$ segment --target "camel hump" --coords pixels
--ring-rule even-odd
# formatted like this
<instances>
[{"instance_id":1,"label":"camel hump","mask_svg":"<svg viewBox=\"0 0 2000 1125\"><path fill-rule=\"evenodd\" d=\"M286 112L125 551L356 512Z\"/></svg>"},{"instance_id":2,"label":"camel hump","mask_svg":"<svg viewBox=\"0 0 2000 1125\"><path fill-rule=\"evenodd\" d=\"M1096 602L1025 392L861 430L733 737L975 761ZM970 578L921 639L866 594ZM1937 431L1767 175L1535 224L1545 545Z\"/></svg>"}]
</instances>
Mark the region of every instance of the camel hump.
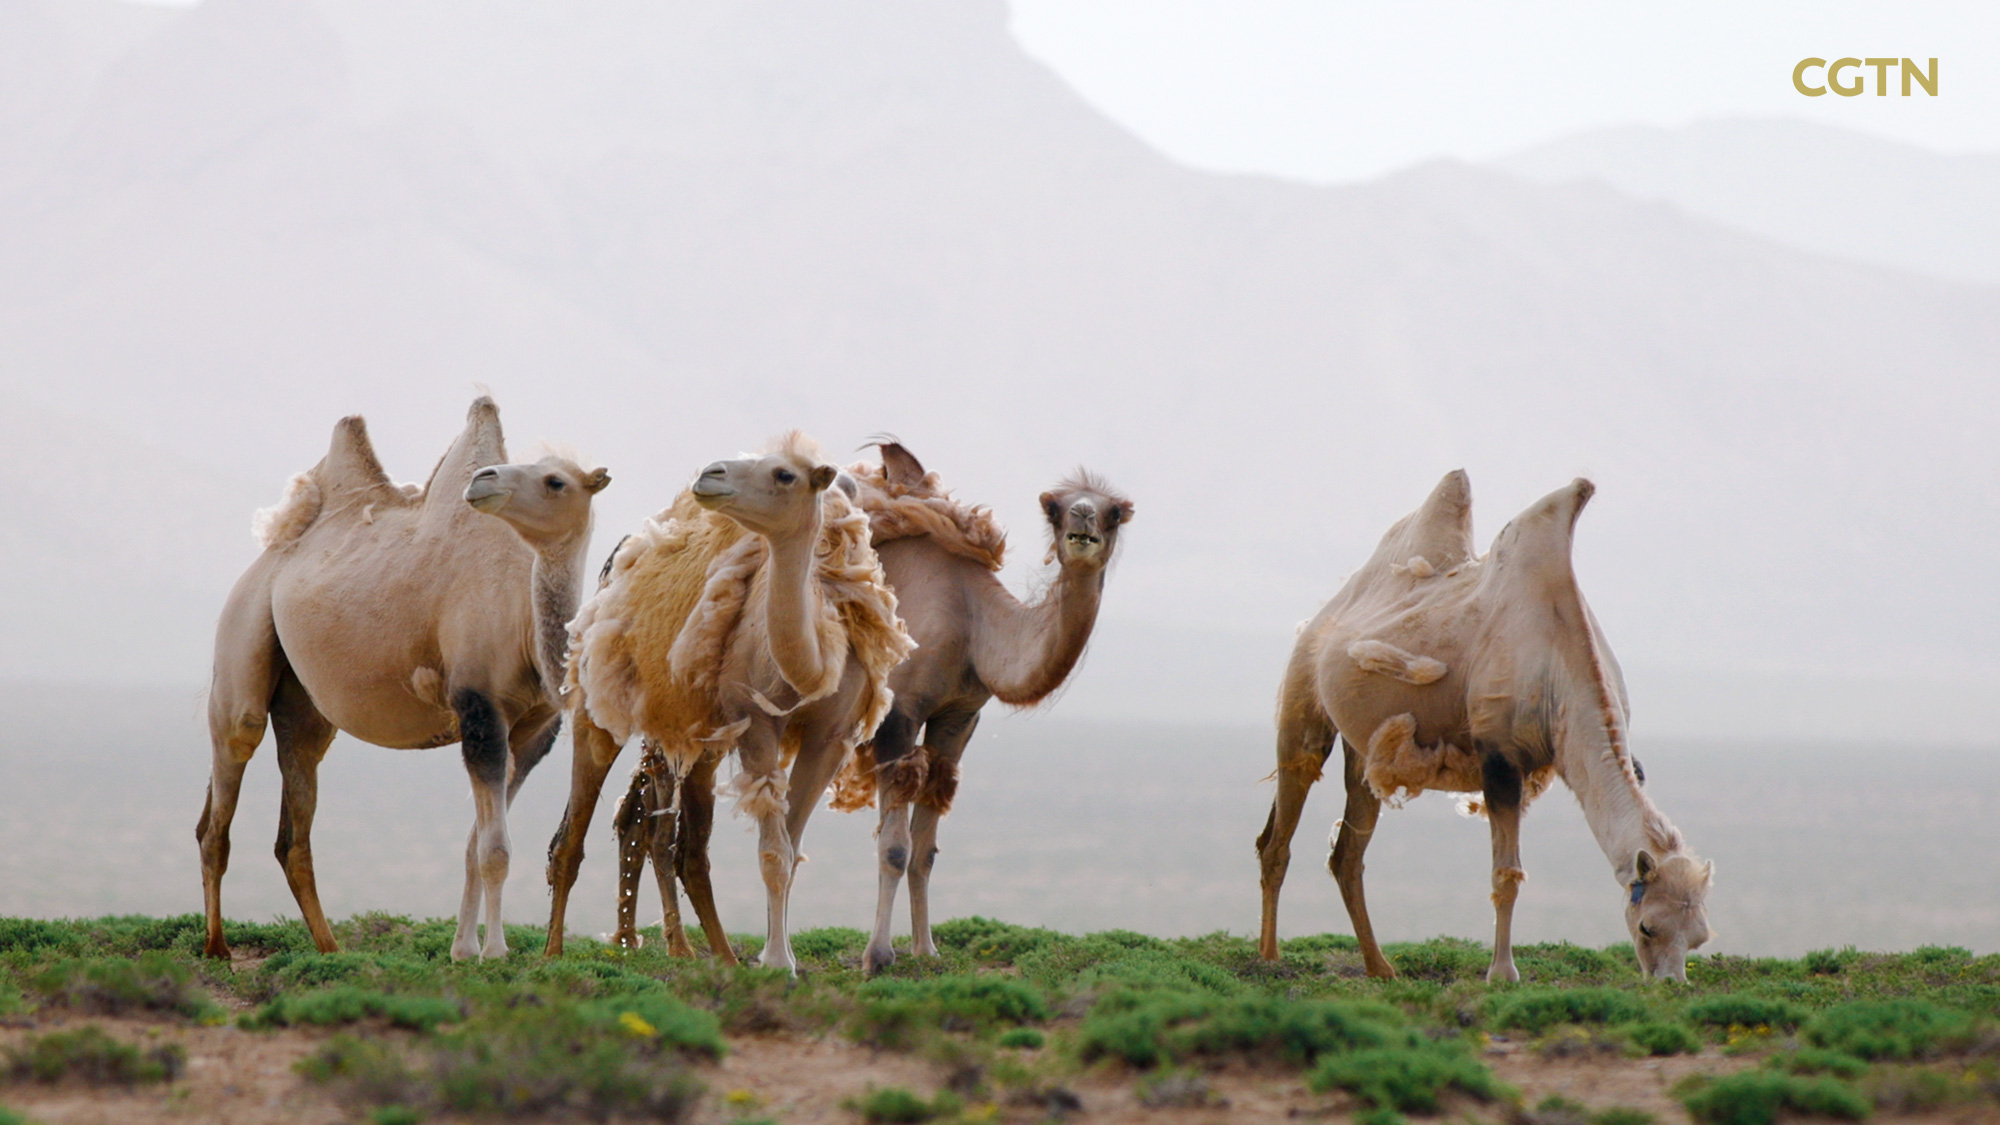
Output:
<instances>
[{"instance_id":1,"label":"camel hump","mask_svg":"<svg viewBox=\"0 0 2000 1125\"><path fill-rule=\"evenodd\" d=\"M408 495L391 481L381 466L372 446L364 418L359 415L350 415L336 422L327 454L311 473L322 510L328 513L349 509L365 511L371 507L400 507L410 503Z\"/></svg>"},{"instance_id":2,"label":"camel hump","mask_svg":"<svg viewBox=\"0 0 2000 1125\"><path fill-rule=\"evenodd\" d=\"M1580 514L1596 491L1590 480L1579 478L1530 505L1504 527L1494 541L1491 557L1497 571L1520 581L1543 581L1574 585L1572 558L1575 527Z\"/></svg>"},{"instance_id":3,"label":"camel hump","mask_svg":"<svg viewBox=\"0 0 2000 1125\"><path fill-rule=\"evenodd\" d=\"M481 395L472 402L467 412L465 426L434 469L422 492L426 504L435 501L448 504L454 513L464 506L462 495L473 474L482 468L507 463L508 459L497 405L489 395Z\"/></svg>"},{"instance_id":4,"label":"camel hump","mask_svg":"<svg viewBox=\"0 0 2000 1125\"><path fill-rule=\"evenodd\" d=\"M1468 474L1461 468L1445 475L1403 527L1400 562L1422 558L1434 572L1446 571L1473 557L1470 484Z\"/></svg>"}]
</instances>

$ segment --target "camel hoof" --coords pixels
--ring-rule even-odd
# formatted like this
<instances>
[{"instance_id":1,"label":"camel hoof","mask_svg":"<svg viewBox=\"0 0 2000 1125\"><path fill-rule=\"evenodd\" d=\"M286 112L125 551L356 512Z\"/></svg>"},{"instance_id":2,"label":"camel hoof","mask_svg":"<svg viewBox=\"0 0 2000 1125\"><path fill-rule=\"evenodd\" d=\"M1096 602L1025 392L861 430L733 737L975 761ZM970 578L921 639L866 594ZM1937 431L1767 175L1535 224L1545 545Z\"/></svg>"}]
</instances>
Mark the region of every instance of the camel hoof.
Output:
<instances>
[{"instance_id":1,"label":"camel hoof","mask_svg":"<svg viewBox=\"0 0 2000 1125\"><path fill-rule=\"evenodd\" d=\"M633 931L620 930L611 937L611 943L618 948L629 950L638 950L643 948L644 937Z\"/></svg>"},{"instance_id":2,"label":"camel hoof","mask_svg":"<svg viewBox=\"0 0 2000 1125\"><path fill-rule=\"evenodd\" d=\"M1496 963L1490 967L1487 977L1488 983L1519 982L1519 974L1513 963L1509 962L1503 965Z\"/></svg>"},{"instance_id":3,"label":"camel hoof","mask_svg":"<svg viewBox=\"0 0 2000 1125\"><path fill-rule=\"evenodd\" d=\"M863 966L865 975L874 976L893 964L898 959L894 949L888 946L878 947L871 945L864 951Z\"/></svg>"}]
</instances>

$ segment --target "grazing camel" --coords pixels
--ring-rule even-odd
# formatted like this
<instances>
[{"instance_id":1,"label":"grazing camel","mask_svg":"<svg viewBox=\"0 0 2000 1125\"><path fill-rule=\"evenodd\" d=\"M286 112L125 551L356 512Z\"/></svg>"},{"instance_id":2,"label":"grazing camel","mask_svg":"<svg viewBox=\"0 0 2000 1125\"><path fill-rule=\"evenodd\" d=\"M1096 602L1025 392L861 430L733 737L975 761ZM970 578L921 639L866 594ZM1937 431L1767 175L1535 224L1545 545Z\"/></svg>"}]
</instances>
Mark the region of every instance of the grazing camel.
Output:
<instances>
[{"instance_id":1,"label":"grazing camel","mask_svg":"<svg viewBox=\"0 0 2000 1125\"><path fill-rule=\"evenodd\" d=\"M1685 955L1711 938L1704 907L1713 867L1688 851L1680 833L1647 797L1626 737L1628 711L1622 674L1577 584L1570 561L1574 524L1594 488L1582 478L1535 503L1503 529L1485 558L1472 558L1469 481L1461 470L1445 476L1421 508L1392 527L1370 559L1301 632L1284 679L1279 710L1277 796L1258 845L1262 868L1261 956L1277 959L1276 909L1302 804L1339 735L1343 746L1346 805L1330 860L1371 977L1394 977L1372 933L1362 888L1363 857L1384 799L1394 805L1427 789L1474 793L1491 826L1496 927L1489 981L1518 980L1511 949L1511 917L1522 872L1518 849L1519 820L1527 804L1559 776L1575 795L1624 892L1626 918L1643 975L1685 981Z\"/></svg>"},{"instance_id":2,"label":"grazing camel","mask_svg":"<svg viewBox=\"0 0 2000 1125\"><path fill-rule=\"evenodd\" d=\"M453 959L506 954L500 898L510 858L505 812L523 780L553 743L561 713L558 695L567 623L578 601L593 498L611 479L604 469L583 470L570 458L552 455L532 464L508 464L496 405L482 396L469 409L467 424L422 489L392 484L379 465L359 415L340 420L325 459L293 479L281 505L259 513L257 532L265 548L232 590L218 625L209 715L214 760L209 792L198 826L207 920L206 955L228 957L219 898L242 776L269 722L274 725L283 792L276 853L316 944L325 953L338 948L317 895L310 843L318 767L337 729L386 748L423 749L461 742L476 804ZM485 938L476 931L483 900Z\"/></svg>"},{"instance_id":3,"label":"grazing camel","mask_svg":"<svg viewBox=\"0 0 2000 1125\"><path fill-rule=\"evenodd\" d=\"M868 521L809 440L794 432L767 455L710 464L671 509L620 544L601 587L572 621L568 681L574 745L571 797L550 849L549 874L553 898L547 953L561 954L567 901L583 856L583 840L610 766L624 743L638 733L656 750L666 787L660 808L708 823L716 765L733 749L741 769L732 786L739 810L758 823L760 868L767 890L767 938L760 963L795 971L785 913L805 821L850 749L878 725L889 704L888 674L913 648L868 537ZM711 949L725 963L735 961L714 908L704 850L685 859L655 852L672 949L688 952L671 881L684 877ZM656 834L667 847L681 838L679 823Z\"/></svg>"},{"instance_id":4,"label":"grazing camel","mask_svg":"<svg viewBox=\"0 0 2000 1125\"><path fill-rule=\"evenodd\" d=\"M1040 602L1024 606L998 580L1006 538L988 509L958 503L903 445L882 443L882 466L850 466L885 573L918 650L889 675L894 702L870 743L859 748L838 781L833 808L852 811L880 802L878 912L863 964L871 974L894 961L890 930L895 895L908 869L915 954L935 954L928 916L928 880L934 864L938 821L950 807L958 782L958 765L984 705L995 696L1012 705L1033 705L1053 693L1072 671L1090 638L1100 603L1104 574L1134 505L1094 477L1082 473L1040 497L1061 566L1058 580ZM698 802L688 802L692 818L675 822L681 833L669 846L659 811L670 798L658 767L641 765L618 816L621 862L618 942L638 945L632 912L643 864L650 854L665 897L671 897L670 865L706 852L706 822Z\"/></svg>"}]
</instances>

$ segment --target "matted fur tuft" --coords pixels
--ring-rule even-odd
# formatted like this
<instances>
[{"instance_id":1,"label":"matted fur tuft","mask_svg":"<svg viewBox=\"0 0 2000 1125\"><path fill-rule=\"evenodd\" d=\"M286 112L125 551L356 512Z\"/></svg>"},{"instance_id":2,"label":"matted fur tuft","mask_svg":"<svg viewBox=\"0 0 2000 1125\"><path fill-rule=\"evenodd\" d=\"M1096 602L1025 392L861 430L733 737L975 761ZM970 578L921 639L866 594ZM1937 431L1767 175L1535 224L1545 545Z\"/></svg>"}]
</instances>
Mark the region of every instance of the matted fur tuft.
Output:
<instances>
[{"instance_id":1,"label":"matted fur tuft","mask_svg":"<svg viewBox=\"0 0 2000 1125\"><path fill-rule=\"evenodd\" d=\"M285 490L277 505L256 510L252 520L252 534L262 549L269 550L283 546L298 539L318 516L322 505L322 495L311 471L294 474L287 482Z\"/></svg>"},{"instance_id":2,"label":"matted fur tuft","mask_svg":"<svg viewBox=\"0 0 2000 1125\"><path fill-rule=\"evenodd\" d=\"M877 546L900 539L928 537L947 552L971 560L997 572L1002 566L1006 542L1006 534L989 507L966 504L951 497L935 472L927 472L918 484L907 485L889 480L885 468L878 464L856 463L845 470L861 484L859 500L870 521L872 543Z\"/></svg>"},{"instance_id":3,"label":"matted fur tuft","mask_svg":"<svg viewBox=\"0 0 2000 1125\"><path fill-rule=\"evenodd\" d=\"M594 723L621 742L640 732L655 740L668 758L691 763L699 754L732 750L749 720L723 723L718 677L733 642L744 627L762 628L762 621L746 616L746 607L763 604L761 584L768 581L768 544L725 516L704 510L685 492L668 511L650 520L616 549L603 584L573 620L565 687ZM819 683L795 685L801 704L830 695L838 686L850 653L866 675L856 725L843 736L849 748L874 730L889 708L888 673L914 649L871 545L866 515L837 488L821 493L821 531L815 547L817 630L825 674ZM795 434L785 438L788 449L810 440Z\"/></svg>"}]
</instances>

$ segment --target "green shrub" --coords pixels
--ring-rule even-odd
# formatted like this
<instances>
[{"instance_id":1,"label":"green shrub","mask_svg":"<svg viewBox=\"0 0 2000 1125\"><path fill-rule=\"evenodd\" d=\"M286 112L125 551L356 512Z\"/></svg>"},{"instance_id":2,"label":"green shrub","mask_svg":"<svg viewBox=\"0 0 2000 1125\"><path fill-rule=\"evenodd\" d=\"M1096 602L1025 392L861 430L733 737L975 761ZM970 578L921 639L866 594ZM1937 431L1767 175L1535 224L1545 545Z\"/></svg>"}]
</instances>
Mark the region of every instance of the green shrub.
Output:
<instances>
[{"instance_id":1,"label":"green shrub","mask_svg":"<svg viewBox=\"0 0 2000 1125\"><path fill-rule=\"evenodd\" d=\"M0 1125L32 1125L29 1119L3 1106L0 1106Z\"/></svg>"},{"instance_id":2,"label":"green shrub","mask_svg":"<svg viewBox=\"0 0 2000 1125\"><path fill-rule=\"evenodd\" d=\"M1591 1115L1589 1119L1589 1125L1653 1125L1656 1119L1654 1115L1646 1111L1630 1107L1618 1106L1607 1108Z\"/></svg>"},{"instance_id":3,"label":"green shrub","mask_svg":"<svg viewBox=\"0 0 2000 1125\"><path fill-rule=\"evenodd\" d=\"M861 1005L850 1021L848 1033L858 1041L878 1048L903 1049L914 1047L934 1030L979 1032L999 1023L1018 1024L1047 1020L1051 1014L1041 993L1015 979L993 976L957 975L919 980L879 979L868 982L857 992Z\"/></svg>"},{"instance_id":4,"label":"green shrub","mask_svg":"<svg viewBox=\"0 0 2000 1125\"><path fill-rule=\"evenodd\" d=\"M956 1114L961 1110L960 1100L948 1091L940 1091L934 1100L927 1101L908 1089L900 1087L870 1088L867 1093L847 1104L867 1122L889 1125L909 1125Z\"/></svg>"},{"instance_id":5,"label":"green shrub","mask_svg":"<svg viewBox=\"0 0 2000 1125\"><path fill-rule=\"evenodd\" d=\"M1512 1095L1510 1090L1495 1079L1490 1070L1457 1044L1425 1041L1417 1046L1401 1048L1370 1048L1325 1056L1307 1078L1307 1087L1321 1093L1337 1088L1352 1092L1372 1106L1406 1112L1429 1113L1439 1110L1439 1097L1445 1089L1456 1089L1484 1102Z\"/></svg>"},{"instance_id":6,"label":"green shrub","mask_svg":"<svg viewBox=\"0 0 2000 1125\"><path fill-rule=\"evenodd\" d=\"M32 919L7 917L0 919L0 953L13 952L31 952L49 949L75 948L79 945L69 928L55 923Z\"/></svg>"},{"instance_id":7,"label":"green shrub","mask_svg":"<svg viewBox=\"0 0 2000 1125\"><path fill-rule=\"evenodd\" d=\"M418 1125L424 1118L423 1112L410 1107L395 1105L381 1106L371 1112L368 1118L370 1125Z\"/></svg>"},{"instance_id":8,"label":"green shrub","mask_svg":"<svg viewBox=\"0 0 2000 1125\"><path fill-rule=\"evenodd\" d=\"M1806 1011L1786 1001L1741 994L1723 994L1696 1000L1688 1005L1686 1011L1687 1018L1698 1024L1720 1028L1735 1026L1750 1027L1766 1026L1790 1031L1798 1027L1806 1017Z\"/></svg>"},{"instance_id":9,"label":"green shrub","mask_svg":"<svg viewBox=\"0 0 2000 1125\"><path fill-rule=\"evenodd\" d=\"M941 950L962 952L982 963L1011 964L1022 954L1059 940L1072 940L1047 929L1018 926L979 916L940 923L933 927L933 939Z\"/></svg>"},{"instance_id":10,"label":"green shrub","mask_svg":"<svg viewBox=\"0 0 2000 1125\"><path fill-rule=\"evenodd\" d=\"M1200 1057L1214 1058L1237 1054L1260 1058L1276 1056L1295 1065L1308 1064L1327 1052L1412 1043L1419 1038L1397 1011L1380 1004L1324 1001L1293 1001L1264 996L1222 998L1182 992L1120 992L1101 1000L1078 1029L1078 1052L1083 1061L1112 1056L1133 1066L1148 1067Z\"/></svg>"},{"instance_id":11,"label":"green shrub","mask_svg":"<svg viewBox=\"0 0 2000 1125\"><path fill-rule=\"evenodd\" d=\"M1483 979L1492 959L1490 950L1482 944L1464 939L1438 938L1424 943L1392 944L1383 951L1401 977L1413 980L1449 983L1458 981Z\"/></svg>"},{"instance_id":12,"label":"green shrub","mask_svg":"<svg viewBox=\"0 0 2000 1125\"><path fill-rule=\"evenodd\" d=\"M185 1051L179 1044L168 1044L142 1052L137 1047L117 1041L92 1024L74 1030L33 1037L6 1049L6 1072L16 1080L30 1080L51 1084L74 1078L92 1085L131 1085L172 1080L185 1071Z\"/></svg>"},{"instance_id":13,"label":"green shrub","mask_svg":"<svg viewBox=\"0 0 2000 1125\"><path fill-rule=\"evenodd\" d=\"M1678 1054L1695 1054L1701 1050L1702 1040L1686 1026L1677 1023L1641 1022L1623 1029L1633 1044L1648 1056L1664 1056Z\"/></svg>"},{"instance_id":14,"label":"green shrub","mask_svg":"<svg viewBox=\"0 0 2000 1125\"><path fill-rule=\"evenodd\" d=\"M1647 1014L1647 1004L1634 994L1606 988L1580 988L1568 989L1536 988L1513 991L1492 996L1486 1006L1488 1017L1495 1027L1520 1029L1537 1034L1562 1023L1621 1023L1639 1020Z\"/></svg>"},{"instance_id":15,"label":"green shrub","mask_svg":"<svg viewBox=\"0 0 2000 1125\"><path fill-rule=\"evenodd\" d=\"M1775 1054L1764 1060L1767 1067L1799 1075L1816 1075L1825 1074L1851 1079L1860 1077L1868 1071L1868 1065L1860 1060L1842 1052L1812 1047L1804 1047L1791 1052Z\"/></svg>"},{"instance_id":16,"label":"green shrub","mask_svg":"<svg viewBox=\"0 0 2000 1125\"><path fill-rule=\"evenodd\" d=\"M367 1104L476 1113L527 1114L568 1111L600 1119L629 1112L673 1121L691 1111L700 1088L680 1059L684 1053L718 1056L723 1048L714 1018L665 995L608 1001L522 1004L519 1008L484 1011L460 1028L405 1044L340 1035L300 1064L300 1072L313 1081L336 1085L354 1100Z\"/></svg>"},{"instance_id":17,"label":"green shrub","mask_svg":"<svg viewBox=\"0 0 2000 1125\"><path fill-rule=\"evenodd\" d=\"M221 1008L193 981L193 972L164 953L153 951L140 954L137 958L109 957L64 960L33 975L29 985L49 1003L59 1004L79 1012L114 1015L137 1011L169 1012L191 1018L204 1018L221 1014Z\"/></svg>"},{"instance_id":18,"label":"green shrub","mask_svg":"<svg viewBox=\"0 0 2000 1125\"><path fill-rule=\"evenodd\" d=\"M858 956L869 940L870 935L860 930L847 927L823 927L794 934L790 938L795 957L822 960L833 960L843 955Z\"/></svg>"},{"instance_id":19,"label":"green shrub","mask_svg":"<svg viewBox=\"0 0 2000 1125\"><path fill-rule=\"evenodd\" d=\"M280 996L239 1021L241 1026L253 1030L289 1026L341 1026L373 1018L384 1020L393 1026L423 1031L462 1019L465 1014L460 1003L436 997L395 995L349 986Z\"/></svg>"},{"instance_id":20,"label":"green shrub","mask_svg":"<svg viewBox=\"0 0 2000 1125\"><path fill-rule=\"evenodd\" d=\"M1000 1035L997 1041L1001 1047L1025 1049L1038 1049L1044 1046L1046 1038L1043 1032L1034 1028L1018 1027L1009 1030Z\"/></svg>"},{"instance_id":21,"label":"green shrub","mask_svg":"<svg viewBox=\"0 0 2000 1125\"><path fill-rule=\"evenodd\" d=\"M1781 1111L1854 1120L1866 1117L1870 1103L1846 1083L1830 1077L1803 1078L1771 1070L1748 1070L1714 1080L1702 1078L1684 1084L1675 1092L1694 1119L1713 1125L1771 1125Z\"/></svg>"},{"instance_id":22,"label":"green shrub","mask_svg":"<svg viewBox=\"0 0 2000 1125\"><path fill-rule=\"evenodd\" d=\"M1902 1060L1929 1057L1967 1045L1973 1037L1974 1021L1967 1013L1912 999L1850 1002L1822 1011L1807 1024L1803 1037L1812 1045L1843 1052L1867 1060L1889 1059Z\"/></svg>"}]
</instances>

